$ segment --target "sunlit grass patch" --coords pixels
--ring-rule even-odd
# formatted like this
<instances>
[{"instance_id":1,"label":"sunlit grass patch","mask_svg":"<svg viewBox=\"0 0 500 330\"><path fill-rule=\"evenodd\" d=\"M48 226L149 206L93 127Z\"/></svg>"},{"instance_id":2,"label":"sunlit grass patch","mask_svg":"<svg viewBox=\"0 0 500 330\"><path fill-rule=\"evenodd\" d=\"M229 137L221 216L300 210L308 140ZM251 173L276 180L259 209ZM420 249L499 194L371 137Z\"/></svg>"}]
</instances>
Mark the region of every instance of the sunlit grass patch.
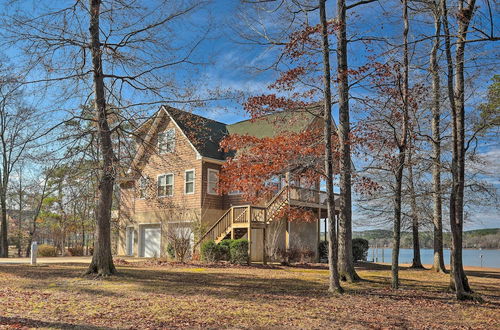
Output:
<instances>
[{"instance_id":1,"label":"sunlit grass patch","mask_svg":"<svg viewBox=\"0 0 500 330\"><path fill-rule=\"evenodd\" d=\"M82 275L86 265L52 265L41 268L18 265L0 266L0 298L3 307L0 311L0 320L19 319L39 320L44 327L84 327L140 328L191 327L282 328L348 328L379 327L396 328L402 327L419 328L450 327L495 328L494 320L499 319L500 315L496 307L499 302L498 288L500 272L483 278L480 272L470 278L471 286L485 296L485 303L456 303L452 294L445 290L449 280L449 275L403 269L400 274L402 289L390 290L390 271L385 268L372 269L367 264L357 271L364 280L356 283L342 283L346 291L344 295L328 294L328 271L323 265L304 268L279 266L266 268L261 266L249 267L178 265L152 266L131 264L118 266L118 275L100 279Z\"/></svg>"}]
</instances>

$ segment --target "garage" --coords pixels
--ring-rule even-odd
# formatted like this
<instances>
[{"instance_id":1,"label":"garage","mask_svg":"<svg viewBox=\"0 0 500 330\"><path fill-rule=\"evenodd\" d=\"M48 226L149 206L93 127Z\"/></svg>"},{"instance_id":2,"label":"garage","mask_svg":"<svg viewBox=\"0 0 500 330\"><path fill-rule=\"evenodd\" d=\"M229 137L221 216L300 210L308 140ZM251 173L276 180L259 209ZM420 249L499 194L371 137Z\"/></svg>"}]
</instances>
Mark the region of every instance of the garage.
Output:
<instances>
[{"instance_id":1,"label":"garage","mask_svg":"<svg viewBox=\"0 0 500 330\"><path fill-rule=\"evenodd\" d=\"M161 235L161 231L160 224L151 224L147 225L140 225L140 240L139 257L160 257Z\"/></svg>"}]
</instances>

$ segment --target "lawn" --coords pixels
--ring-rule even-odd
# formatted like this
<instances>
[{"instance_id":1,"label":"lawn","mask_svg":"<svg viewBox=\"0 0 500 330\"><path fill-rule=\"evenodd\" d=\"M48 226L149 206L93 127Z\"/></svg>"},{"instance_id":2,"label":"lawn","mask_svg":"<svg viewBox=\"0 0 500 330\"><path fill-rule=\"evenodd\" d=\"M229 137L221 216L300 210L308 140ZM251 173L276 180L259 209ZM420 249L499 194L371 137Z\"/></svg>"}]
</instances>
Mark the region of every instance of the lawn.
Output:
<instances>
[{"instance_id":1,"label":"lawn","mask_svg":"<svg viewBox=\"0 0 500 330\"><path fill-rule=\"evenodd\" d=\"M316 328L435 328L500 328L500 271L469 271L470 284L483 298L484 302L456 302L446 288L449 276L430 272L405 269L401 271L402 289L394 291L389 288L390 272L387 266L376 265L359 267L358 272L366 281L345 286L346 294L340 296L327 294L327 270L320 267L234 267L199 265L154 265L153 264L120 264L117 276L101 279L80 276L86 266L82 264L54 264L39 266L0 264L0 328L22 328L27 327L100 329L109 328L217 327L244 328L281 327Z\"/></svg>"}]
</instances>

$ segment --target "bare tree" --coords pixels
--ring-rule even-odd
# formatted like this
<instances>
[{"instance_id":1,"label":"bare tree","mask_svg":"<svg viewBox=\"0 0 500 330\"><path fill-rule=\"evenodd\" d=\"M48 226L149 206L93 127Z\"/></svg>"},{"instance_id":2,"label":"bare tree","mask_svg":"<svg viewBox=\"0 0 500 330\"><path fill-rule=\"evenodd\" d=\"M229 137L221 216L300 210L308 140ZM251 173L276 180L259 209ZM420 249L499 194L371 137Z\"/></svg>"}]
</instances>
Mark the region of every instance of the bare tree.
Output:
<instances>
[{"instance_id":1,"label":"bare tree","mask_svg":"<svg viewBox=\"0 0 500 330\"><path fill-rule=\"evenodd\" d=\"M345 0L337 0L336 34L337 40L337 46L336 50L337 58L337 84L338 94L339 124L338 128L339 134L339 138L340 160L339 164L340 180L340 196L339 239L339 271L341 279L351 282L356 281L360 279L354 268L352 248L352 172L351 145L350 136L351 130L349 100L349 78L347 24L346 12L349 9L376 1L372 0L358 1L351 4L347 5Z\"/></svg>"},{"instance_id":2,"label":"bare tree","mask_svg":"<svg viewBox=\"0 0 500 330\"><path fill-rule=\"evenodd\" d=\"M438 272L445 272L443 249L443 235L442 212L441 161L441 130L440 126L441 118L441 106L440 101L441 97L439 68L438 59L438 50L440 46L441 20L442 13L441 11L442 5L439 3L446 0L435 1L437 0L432 0L431 7L434 19L434 26L435 32L433 44L430 56L430 70L432 77L432 90L433 94L432 101L432 150L433 152L432 157L433 163L432 172L433 182L432 186L433 204L433 222L434 242L433 246L434 250L433 266L432 269Z\"/></svg>"},{"instance_id":3,"label":"bare tree","mask_svg":"<svg viewBox=\"0 0 500 330\"><path fill-rule=\"evenodd\" d=\"M26 75L31 83L41 84L59 92L64 104L69 104L77 97L83 99L85 104L93 104L93 109L91 118L82 118L79 113L73 113L69 119L89 120L94 123L98 149L96 153L100 161L98 190L96 239L93 258L87 272L105 276L115 273L111 252L111 228L110 223L115 181L123 168L113 140L114 135L131 133L127 126L131 119L143 118L148 106L171 101L175 102L190 98L191 93L184 91L174 83L173 70L194 63L192 59L194 52L208 31L197 31L188 39L180 41L175 37L176 29L171 26L193 25L183 20L205 3L197 1L150 1L146 3L124 0L90 0L54 5L46 4L34 6L31 12L20 6L19 10L10 11L6 17L8 37L25 52L29 70ZM35 73L45 72L45 78L34 78Z\"/></svg>"},{"instance_id":4,"label":"bare tree","mask_svg":"<svg viewBox=\"0 0 500 330\"><path fill-rule=\"evenodd\" d=\"M0 88L0 195L0 204L1 208L0 219L0 257L8 257L7 222L7 193L9 189L11 174L27 151L32 145L38 136L40 128L39 121L36 110L24 105L22 99L23 95L20 82L8 76L3 76ZM31 127L25 124L30 122L34 124Z\"/></svg>"},{"instance_id":5,"label":"bare tree","mask_svg":"<svg viewBox=\"0 0 500 330\"><path fill-rule=\"evenodd\" d=\"M188 258L192 251L193 240L194 234L194 229L192 224L188 223L175 222L175 223L172 222L168 224L167 233L167 239L169 244L172 248L175 256L175 259L180 262L184 262Z\"/></svg>"},{"instance_id":6,"label":"bare tree","mask_svg":"<svg viewBox=\"0 0 500 330\"><path fill-rule=\"evenodd\" d=\"M329 231L328 232L328 261L330 272L329 291L334 292L343 292L339 279L338 264L338 250L336 233L335 214L335 197L333 187L333 181L334 175L333 168L332 135L332 127L331 102L332 98L331 91L330 64L329 55L330 57L325 4L326 0L319 0L319 8L321 29L322 43L323 64L324 68L323 73L324 107L323 113L324 119L323 123L325 150L325 175L327 194L327 207Z\"/></svg>"}]
</instances>

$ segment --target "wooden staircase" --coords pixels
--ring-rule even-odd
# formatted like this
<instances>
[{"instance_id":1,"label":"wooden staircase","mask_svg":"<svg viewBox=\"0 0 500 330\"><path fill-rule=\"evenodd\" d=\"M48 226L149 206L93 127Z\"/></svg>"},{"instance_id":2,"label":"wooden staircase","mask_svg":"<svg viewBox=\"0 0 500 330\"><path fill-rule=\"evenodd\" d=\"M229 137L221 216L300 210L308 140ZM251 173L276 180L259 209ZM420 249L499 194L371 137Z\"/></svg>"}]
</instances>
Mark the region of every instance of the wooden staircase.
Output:
<instances>
[{"instance_id":1,"label":"wooden staircase","mask_svg":"<svg viewBox=\"0 0 500 330\"><path fill-rule=\"evenodd\" d=\"M290 191L289 186L285 186L264 206L245 205L239 206L233 206L227 210L201 238L195 245L194 248L205 241L214 240L217 244L227 237L238 238L244 235L244 231L240 230L246 227L248 231L252 228L263 228L270 223L278 218L282 209L289 204L290 198Z\"/></svg>"}]
</instances>

